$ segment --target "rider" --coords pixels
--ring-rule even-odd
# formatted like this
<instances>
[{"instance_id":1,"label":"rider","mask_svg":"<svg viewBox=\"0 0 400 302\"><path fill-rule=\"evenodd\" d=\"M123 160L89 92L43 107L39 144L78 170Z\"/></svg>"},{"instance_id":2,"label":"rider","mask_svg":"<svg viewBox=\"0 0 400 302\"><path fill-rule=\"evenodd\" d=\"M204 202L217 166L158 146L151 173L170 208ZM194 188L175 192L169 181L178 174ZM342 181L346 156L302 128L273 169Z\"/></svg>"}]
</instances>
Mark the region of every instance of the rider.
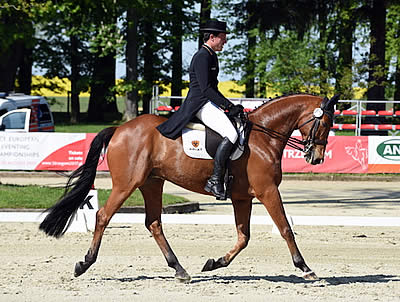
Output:
<instances>
[{"instance_id":1,"label":"rider","mask_svg":"<svg viewBox=\"0 0 400 302\"><path fill-rule=\"evenodd\" d=\"M227 110L232 117L244 111L242 105L235 105L222 95L218 88L218 82L217 78L219 70L219 64L216 52L222 50L224 45L227 41L226 36L227 35L226 22L215 20L210 20L206 22L204 27L200 29L203 33L203 39L204 43L194 55L189 68L189 73L190 81L188 94L180 109L165 122L156 128L167 138L175 139L181 135L181 131L190 120L195 116L201 120L204 124L221 135L223 139L216 151L215 157L213 175L208 179L204 189L208 192L210 192L218 199L225 199L225 193L223 181L226 165L234 145L238 137L237 132L224 111Z\"/></svg>"}]
</instances>

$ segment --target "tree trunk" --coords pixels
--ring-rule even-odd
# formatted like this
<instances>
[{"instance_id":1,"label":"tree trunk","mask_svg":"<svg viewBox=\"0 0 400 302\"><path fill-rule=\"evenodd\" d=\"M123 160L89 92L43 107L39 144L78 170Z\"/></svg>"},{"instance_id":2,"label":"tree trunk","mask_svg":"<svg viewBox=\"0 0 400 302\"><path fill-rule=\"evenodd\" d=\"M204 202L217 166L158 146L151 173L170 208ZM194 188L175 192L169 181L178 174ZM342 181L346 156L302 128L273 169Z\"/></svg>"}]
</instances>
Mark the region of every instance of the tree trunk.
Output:
<instances>
[{"instance_id":1,"label":"tree trunk","mask_svg":"<svg viewBox=\"0 0 400 302\"><path fill-rule=\"evenodd\" d=\"M19 87L17 91L28 95L31 93L32 77L32 65L33 61L32 54L32 48L26 46L26 43L23 48L23 55L21 56L21 60L18 72L18 81Z\"/></svg>"},{"instance_id":2,"label":"tree trunk","mask_svg":"<svg viewBox=\"0 0 400 302\"><path fill-rule=\"evenodd\" d=\"M246 59L245 74L245 96L248 98L254 98L255 94L255 61L253 57L257 41L256 36L255 36L249 32L253 29L257 27L257 19L253 17L257 12L258 8L257 3L254 1L247 2L245 7L247 16L246 24L247 46L247 51L245 61Z\"/></svg>"},{"instance_id":3,"label":"tree trunk","mask_svg":"<svg viewBox=\"0 0 400 302\"><path fill-rule=\"evenodd\" d=\"M255 63L252 57L253 52L256 45L256 37L248 35L247 54L245 70L246 74L245 77L245 97L248 98L254 98L255 94Z\"/></svg>"},{"instance_id":4,"label":"tree trunk","mask_svg":"<svg viewBox=\"0 0 400 302\"><path fill-rule=\"evenodd\" d=\"M385 0L373 0L373 5L370 11L369 18L370 16L370 43L369 66L369 71L367 97L368 100L385 100L384 91L384 84L386 71L385 68L385 48L386 32L385 28L386 18ZM367 109L379 111L380 110L385 110L385 103L367 103ZM366 123L380 124L385 122L385 118L380 118L375 117L371 118L365 118ZM363 131L361 135L387 135L387 131L369 131L365 133Z\"/></svg>"},{"instance_id":5,"label":"tree trunk","mask_svg":"<svg viewBox=\"0 0 400 302\"><path fill-rule=\"evenodd\" d=\"M326 5L323 4L322 1L318 1L318 21L320 46L319 53L319 57L318 59L320 67L320 91L321 95L326 95L328 91L329 87L328 80L328 71L326 54L327 44L327 16Z\"/></svg>"},{"instance_id":6,"label":"tree trunk","mask_svg":"<svg viewBox=\"0 0 400 302\"><path fill-rule=\"evenodd\" d=\"M338 62L337 66L336 85L335 89L337 93L341 93L341 99L353 99L352 78L352 55L353 37L355 29L355 24L353 15L351 11L351 1L348 0L340 2L339 7L340 22L339 37L338 36L339 41L338 45L339 51Z\"/></svg>"},{"instance_id":7,"label":"tree trunk","mask_svg":"<svg viewBox=\"0 0 400 302\"><path fill-rule=\"evenodd\" d=\"M395 75L395 89L393 98L397 101L400 101L400 58L398 55L397 60ZM398 103L394 103L394 110L400 110L400 104Z\"/></svg>"},{"instance_id":8,"label":"tree trunk","mask_svg":"<svg viewBox=\"0 0 400 302\"><path fill-rule=\"evenodd\" d=\"M137 35L137 18L136 9L131 7L127 12L127 21L128 25L127 30L126 62L126 80L128 84L132 85L133 88L127 91L125 102L125 107L124 120L128 121L136 117L138 113L138 90L137 86L138 82L138 58Z\"/></svg>"},{"instance_id":9,"label":"tree trunk","mask_svg":"<svg viewBox=\"0 0 400 302\"><path fill-rule=\"evenodd\" d=\"M152 86L155 80L154 77L154 59L155 53L154 55L153 45L156 41L152 24L151 20L144 20L144 36L145 44L143 52L144 67L143 70L143 78L145 85L145 89L143 96L143 113L149 113L150 109L150 101L152 97Z\"/></svg>"},{"instance_id":10,"label":"tree trunk","mask_svg":"<svg viewBox=\"0 0 400 302\"><path fill-rule=\"evenodd\" d=\"M71 75L70 79L71 83L71 110L70 121L73 125L79 122L80 109L79 96L80 91L78 87L79 75L79 63L78 44L78 40L76 36L72 35L70 36L71 58Z\"/></svg>"},{"instance_id":11,"label":"tree trunk","mask_svg":"<svg viewBox=\"0 0 400 302\"><path fill-rule=\"evenodd\" d=\"M183 28L181 20L183 19L182 12L182 1L175 1L172 5L172 13L175 19L172 25L172 29L171 30L173 38L172 43L172 53L171 57L172 63L172 72L171 95L174 96L181 96L183 87L182 80L182 42ZM171 107L180 106L182 102L181 99L171 99Z\"/></svg>"},{"instance_id":12,"label":"tree trunk","mask_svg":"<svg viewBox=\"0 0 400 302\"><path fill-rule=\"evenodd\" d=\"M24 45L23 41L17 40L12 43L8 49L0 49L0 91L5 92L9 92L14 91L15 87L15 81L18 67L21 61Z\"/></svg>"},{"instance_id":13,"label":"tree trunk","mask_svg":"<svg viewBox=\"0 0 400 302\"><path fill-rule=\"evenodd\" d=\"M95 122L100 122L113 120L118 118L118 112L115 94L111 89L115 86L115 71L116 61L113 53L100 57L102 51L97 51L97 56L94 61L94 69L92 78L90 100L89 98L88 121Z\"/></svg>"},{"instance_id":14,"label":"tree trunk","mask_svg":"<svg viewBox=\"0 0 400 302\"><path fill-rule=\"evenodd\" d=\"M212 1L210 0L201 0L200 16L200 20L199 22L200 28L202 28L206 21L210 19L211 17L211 7ZM203 45L204 41L203 40L203 36L201 32L199 32L199 36L198 47L199 48Z\"/></svg>"}]
</instances>

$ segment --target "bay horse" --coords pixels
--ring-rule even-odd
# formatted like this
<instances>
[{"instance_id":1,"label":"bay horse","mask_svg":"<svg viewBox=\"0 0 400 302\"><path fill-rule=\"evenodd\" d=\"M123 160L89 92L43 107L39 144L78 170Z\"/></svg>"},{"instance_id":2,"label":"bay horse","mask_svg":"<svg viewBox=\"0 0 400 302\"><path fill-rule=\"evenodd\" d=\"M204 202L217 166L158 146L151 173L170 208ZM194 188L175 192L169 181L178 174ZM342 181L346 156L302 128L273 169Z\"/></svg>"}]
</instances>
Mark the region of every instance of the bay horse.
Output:
<instances>
[{"instance_id":1,"label":"bay horse","mask_svg":"<svg viewBox=\"0 0 400 302\"><path fill-rule=\"evenodd\" d=\"M96 261L103 233L110 220L135 189L139 188L143 196L145 207L145 226L151 233L162 252L169 267L175 269L175 277L182 282L190 282L190 276L179 262L163 233L161 219L163 183L167 180L186 189L202 194L209 194L204 189L205 184L213 169L213 160L193 159L184 154L181 138L174 140L163 137L155 127L165 121L165 117L149 114L138 117L118 127L107 128L98 133L92 142L85 163L72 173L67 183L65 193L56 204L47 210L48 214L39 227L48 235L59 238L64 234L77 210L81 206L93 183L96 175L96 170L102 150L107 147L107 160L112 182L112 191L104 206L99 209L96 215L96 226L90 247L83 261L76 263L74 275L79 277ZM329 131L333 121L334 104L338 102L338 94L330 99L306 94L296 94L275 98L262 105L248 115L248 119L253 125L244 154L238 160L231 162L231 169L234 176L231 197L234 212L237 234L237 242L231 250L217 260L209 259L201 271L209 271L228 266L232 261L248 244L250 237L250 224L252 201L255 197L264 205L288 246L295 267L301 270L305 279L317 279L316 275L306 264L298 248L291 228L287 220L278 187L282 180L281 159L286 144L293 145L305 152L305 160L312 165L323 163ZM302 140L290 137L295 128L300 130Z\"/></svg>"}]
</instances>

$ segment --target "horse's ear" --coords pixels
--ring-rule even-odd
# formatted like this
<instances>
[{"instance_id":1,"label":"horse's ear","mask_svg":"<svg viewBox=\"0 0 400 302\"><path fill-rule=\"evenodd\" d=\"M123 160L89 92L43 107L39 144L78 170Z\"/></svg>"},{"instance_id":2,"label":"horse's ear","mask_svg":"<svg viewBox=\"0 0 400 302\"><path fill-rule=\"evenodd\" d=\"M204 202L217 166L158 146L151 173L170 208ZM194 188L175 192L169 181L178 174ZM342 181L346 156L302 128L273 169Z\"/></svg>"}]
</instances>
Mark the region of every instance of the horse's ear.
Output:
<instances>
[{"instance_id":1,"label":"horse's ear","mask_svg":"<svg viewBox=\"0 0 400 302\"><path fill-rule=\"evenodd\" d=\"M327 110L333 111L333 106L338 103L340 95L341 94L336 94L330 99L329 99L325 97L322 102L321 104L321 108Z\"/></svg>"}]
</instances>

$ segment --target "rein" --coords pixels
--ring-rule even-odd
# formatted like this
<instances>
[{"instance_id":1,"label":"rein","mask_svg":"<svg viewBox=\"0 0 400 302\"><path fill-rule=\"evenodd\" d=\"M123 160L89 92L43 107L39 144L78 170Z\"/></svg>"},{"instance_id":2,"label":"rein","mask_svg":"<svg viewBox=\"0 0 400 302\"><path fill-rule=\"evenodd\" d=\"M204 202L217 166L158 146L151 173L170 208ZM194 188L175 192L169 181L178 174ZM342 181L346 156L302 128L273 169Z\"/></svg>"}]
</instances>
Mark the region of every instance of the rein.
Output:
<instances>
[{"instance_id":1,"label":"rein","mask_svg":"<svg viewBox=\"0 0 400 302\"><path fill-rule=\"evenodd\" d=\"M280 141L285 142L288 146L305 153L309 152L314 144L321 145L326 145L328 140L321 140L315 138L316 133L320 125L321 119L325 113L333 122L333 113L327 110L320 108L316 108L313 113L313 117L308 120L299 126L298 129L302 128L302 127L311 122L314 122L312 126L309 134L306 140L300 140L263 126L253 122L253 126L257 126L259 129L252 128L253 130L261 132L268 135L273 138L279 139Z\"/></svg>"},{"instance_id":2,"label":"rein","mask_svg":"<svg viewBox=\"0 0 400 302\"><path fill-rule=\"evenodd\" d=\"M283 142L286 142L286 145L303 152L306 152L306 148L297 145L301 145L306 146L308 142L307 140L300 140L296 138L289 136L286 135L272 129L270 129L256 123L253 123L253 128L252 130L261 132L270 136L270 137L278 139ZM256 125L259 129L254 128Z\"/></svg>"}]
</instances>

